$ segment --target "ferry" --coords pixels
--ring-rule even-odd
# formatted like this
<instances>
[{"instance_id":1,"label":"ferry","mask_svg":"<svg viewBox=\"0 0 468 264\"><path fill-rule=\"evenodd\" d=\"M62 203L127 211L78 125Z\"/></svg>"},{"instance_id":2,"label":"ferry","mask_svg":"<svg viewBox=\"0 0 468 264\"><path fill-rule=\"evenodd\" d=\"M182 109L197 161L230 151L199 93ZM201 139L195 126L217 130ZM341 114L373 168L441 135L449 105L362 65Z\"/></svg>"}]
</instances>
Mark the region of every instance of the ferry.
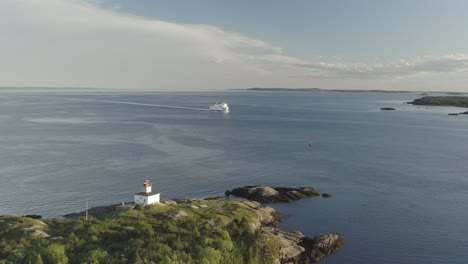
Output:
<instances>
[{"instance_id":1,"label":"ferry","mask_svg":"<svg viewBox=\"0 0 468 264\"><path fill-rule=\"evenodd\" d=\"M227 103L225 102L217 102L213 104L212 104L209 109L210 111L219 112L229 113L229 107Z\"/></svg>"}]
</instances>

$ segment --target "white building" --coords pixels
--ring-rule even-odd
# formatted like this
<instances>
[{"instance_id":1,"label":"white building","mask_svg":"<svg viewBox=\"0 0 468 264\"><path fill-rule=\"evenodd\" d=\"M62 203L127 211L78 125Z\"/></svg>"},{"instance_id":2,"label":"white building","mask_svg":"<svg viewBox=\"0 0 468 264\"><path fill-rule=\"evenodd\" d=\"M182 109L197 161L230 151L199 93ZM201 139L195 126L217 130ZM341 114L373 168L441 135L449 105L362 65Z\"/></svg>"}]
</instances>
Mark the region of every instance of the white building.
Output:
<instances>
[{"instance_id":1,"label":"white building","mask_svg":"<svg viewBox=\"0 0 468 264\"><path fill-rule=\"evenodd\" d=\"M143 184L142 191L138 193L135 193L134 198L135 205L142 205L142 206L154 204L160 202L160 193L156 193L152 192L152 187L150 181L146 179Z\"/></svg>"}]
</instances>

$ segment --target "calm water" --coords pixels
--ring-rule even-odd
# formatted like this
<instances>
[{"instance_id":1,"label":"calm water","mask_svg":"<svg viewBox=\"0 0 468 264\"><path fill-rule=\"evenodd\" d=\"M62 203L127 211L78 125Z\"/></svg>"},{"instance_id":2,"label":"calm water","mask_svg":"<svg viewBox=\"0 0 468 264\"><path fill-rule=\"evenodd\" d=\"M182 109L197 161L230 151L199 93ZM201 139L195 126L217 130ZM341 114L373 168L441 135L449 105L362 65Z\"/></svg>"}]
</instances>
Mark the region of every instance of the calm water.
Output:
<instances>
[{"instance_id":1,"label":"calm water","mask_svg":"<svg viewBox=\"0 0 468 264\"><path fill-rule=\"evenodd\" d=\"M285 230L298 229L310 236L331 232L343 233L347 242L342 251L322 263L467 263L468 256L468 116L447 116L451 112L460 112L464 109L411 106L402 103L421 96L415 93L385 94L381 93L299 92L249 92L245 91L181 93L74 92L70 91L23 92L1 91L0 99L0 214L41 214L47 217L54 217L84 209L86 199L94 206L130 201L145 177L153 180L153 189L162 192L162 198L217 196L234 187L252 184L296 186L311 186L334 195L331 199L314 198L275 207L290 217L282 224ZM211 102L224 99L229 103L232 111L229 115L205 111ZM396 107L399 111L379 111L380 107Z\"/></svg>"}]
</instances>

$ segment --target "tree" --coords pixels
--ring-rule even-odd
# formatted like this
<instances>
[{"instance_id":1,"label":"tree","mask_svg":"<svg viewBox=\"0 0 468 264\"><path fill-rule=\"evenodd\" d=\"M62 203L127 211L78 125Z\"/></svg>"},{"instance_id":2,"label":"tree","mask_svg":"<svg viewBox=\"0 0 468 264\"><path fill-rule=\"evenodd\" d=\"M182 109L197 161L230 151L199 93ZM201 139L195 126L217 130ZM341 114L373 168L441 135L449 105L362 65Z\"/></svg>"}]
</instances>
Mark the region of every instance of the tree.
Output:
<instances>
[{"instance_id":1,"label":"tree","mask_svg":"<svg viewBox=\"0 0 468 264\"><path fill-rule=\"evenodd\" d=\"M69 260L66 254L65 253L65 248L63 245L55 244L51 244L42 251L42 254L44 262L48 263L61 264L67 264Z\"/></svg>"}]
</instances>

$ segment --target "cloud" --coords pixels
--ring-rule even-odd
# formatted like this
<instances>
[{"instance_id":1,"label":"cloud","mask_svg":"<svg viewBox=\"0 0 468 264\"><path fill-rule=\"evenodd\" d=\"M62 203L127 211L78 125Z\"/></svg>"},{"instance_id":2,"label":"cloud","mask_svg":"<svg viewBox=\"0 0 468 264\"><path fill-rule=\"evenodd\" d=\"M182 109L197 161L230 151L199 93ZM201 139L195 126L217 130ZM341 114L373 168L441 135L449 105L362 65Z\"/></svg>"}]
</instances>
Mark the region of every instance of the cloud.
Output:
<instances>
[{"instance_id":1,"label":"cloud","mask_svg":"<svg viewBox=\"0 0 468 264\"><path fill-rule=\"evenodd\" d=\"M2 43L0 47L0 86L58 86L174 90L197 90L254 87L346 87L351 84L361 88L366 85L379 85L383 83L371 83L367 80L384 81L425 75L432 78L438 75L463 74L468 68L468 55L460 54L417 58L393 63L350 63L340 56L327 60L323 57L313 61L284 54L281 47L268 42L236 32L229 32L212 25L178 23L158 20L126 14L119 7L106 9L101 4L102 0L0 0L0 7L0 35Z\"/></svg>"},{"instance_id":2,"label":"cloud","mask_svg":"<svg viewBox=\"0 0 468 264\"><path fill-rule=\"evenodd\" d=\"M326 63L322 62L318 63L300 63L292 65L300 68L308 68L323 72L328 77L353 78L397 78L414 75L423 75L433 73L453 73L467 71L468 69L468 55L462 54L452 54L438 57L422 57L411 60L400 60L400 62L393 64L366 64ZM306 75L302 77L318 77L315 75Z\"/></svg>"},{"instance_id":3,"label":"cloud","mask_svg":"<svg viewBox=\"0 0 468 264\"><path fill-rule=\"evenodd\" d=\"M210 89L247 86L256 78L267 73L259 64L249 63L251 54L281 54L281 48L264 41L233 32L227 32L216 26L174 23L118 13L114 10L103 9L97 1L73 0L1 0L0 5L0 14L2 21L0 32L5 39L0 50L0 55L5 63L0 66L0 86L79 86L125 88L184 89Z\"/></svg>"}]
</instances>

